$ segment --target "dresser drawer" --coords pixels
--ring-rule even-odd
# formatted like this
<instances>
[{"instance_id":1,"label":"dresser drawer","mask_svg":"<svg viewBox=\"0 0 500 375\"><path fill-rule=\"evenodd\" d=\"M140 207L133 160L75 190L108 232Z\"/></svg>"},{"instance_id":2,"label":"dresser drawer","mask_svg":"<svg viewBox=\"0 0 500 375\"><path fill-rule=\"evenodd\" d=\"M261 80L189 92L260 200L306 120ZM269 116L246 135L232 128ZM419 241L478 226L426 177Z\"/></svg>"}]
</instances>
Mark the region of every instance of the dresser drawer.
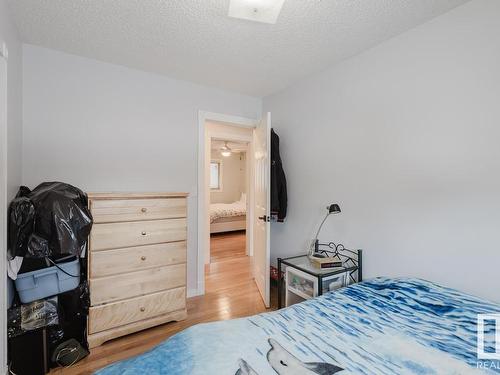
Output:
<instances>
[{"instance_id":1,"label":"dresser drawer","mask_svg":"<svg viewBox=\"0 0 500 375\"><path fill-rule=\"evenodd\" d=\"M116 301L178 287L186 285L186 264L173 265L117 275L93 279L90 279L90 297L92 306L104 303Z\"/></svg>"},{"instance_id":2,"label":"dresser drawer","mask_svg":"<svg viewBox=\"0 0 500 375\"><path fill-rule=\"evenodd\" d=\"M185 307L185 287L182 287L170 290L139 297L95 307L89 308L89 334L95 333L157 316L166 313L186 308Z\"/></svg>"},{"instance_id":3,"label":"dresser drawer","mask_svg":"<svg viewBox=\"0 0 500 375\"><path fill-rule=\"evenodd\" d=\"M115 223L103 223L93 225L90 237L90 247L91 251L119 248L160 243L186 240L187 236L186 223L186 218L176 219Z\"/></svg>"},{"instance_id":4,"label":"dresser drawer","mask_svg":"<svg viewBox=\"0 0 500 375\"><path fill-rule=\"evenodd\" d=\"M109 250L97 251L92 253L90 267L90 277L95 278L142 270L149 268L177 264L186 262L186 241L175 242L141 246Z\"/></svg>"},{"instance_id":5,"label":"dresser drawer","mask_svg":"<svg viewBox=\"0 0 500 375\"><path fill-rule=\"evenodd\" d=\"M91 200L91 209L93 217L95 223L123 222L130 221L149 220L175 218L181 218L186 217L186 198L157 198L155 199L132 199L98 200Z\"/></svg>"}]
</instances>

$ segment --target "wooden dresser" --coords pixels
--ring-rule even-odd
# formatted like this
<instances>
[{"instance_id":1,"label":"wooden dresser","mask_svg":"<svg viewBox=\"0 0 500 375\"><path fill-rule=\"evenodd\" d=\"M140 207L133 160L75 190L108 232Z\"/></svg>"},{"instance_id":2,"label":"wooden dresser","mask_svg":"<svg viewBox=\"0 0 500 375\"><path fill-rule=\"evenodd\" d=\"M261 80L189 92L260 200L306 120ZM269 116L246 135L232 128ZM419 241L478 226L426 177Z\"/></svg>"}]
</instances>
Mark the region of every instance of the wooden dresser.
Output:
<instances>
[{"instance_id":1,"label":"wooden dresser","mask_svg":"<svg viewBox=\"0 0 500 375\"><path fill-rule=\"evenodd\" d=\"M88 272L91 304L88 322L88 341L91 348L111 339L167 322L186 319L186 245L187 231L186 219L187 193L89 193L89 205L94 221L89 242Z\"/></svg>"}]
</instances>

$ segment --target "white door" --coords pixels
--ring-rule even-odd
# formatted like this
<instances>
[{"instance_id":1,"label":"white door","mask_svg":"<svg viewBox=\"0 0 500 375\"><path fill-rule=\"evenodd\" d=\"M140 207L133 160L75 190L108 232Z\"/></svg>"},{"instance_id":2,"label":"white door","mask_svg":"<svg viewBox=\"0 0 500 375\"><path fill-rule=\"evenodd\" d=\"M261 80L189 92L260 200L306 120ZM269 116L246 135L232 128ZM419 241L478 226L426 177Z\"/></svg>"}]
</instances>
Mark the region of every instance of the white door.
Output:
<instances>
[{"instance_id":1,"label":"white door","mask_svg":"<svg viewBox=\"0 0 500 375\"><path fill-rule=\"evenodd\" d=\"M261 121L254 130L254 143L253 141L255 179L254 180L254 203L253 258L253 270L254 278L263 300L266 307L270 307L270 224L269 220L270 214L270 147L271 114L267 112Z\"/></svg>"}]
</instances>

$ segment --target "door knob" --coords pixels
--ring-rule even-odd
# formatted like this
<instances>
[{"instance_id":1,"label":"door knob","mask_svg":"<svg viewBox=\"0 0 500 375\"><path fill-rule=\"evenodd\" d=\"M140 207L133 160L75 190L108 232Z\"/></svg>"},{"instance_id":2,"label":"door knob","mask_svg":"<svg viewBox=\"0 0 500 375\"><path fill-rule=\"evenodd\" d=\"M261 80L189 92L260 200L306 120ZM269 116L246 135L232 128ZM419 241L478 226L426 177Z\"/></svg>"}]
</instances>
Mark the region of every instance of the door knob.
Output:
<instances>
[{"instance_id":1,"label":"door knob","mask_svg":"<svg viewBox=\"0 0 500 375\"><path fill-rule=\"evenodd\" d=\"M141 235L142 234L144 236L147 234L146 231L142 231Z\"/></svg>"},{"instance_id":2,"label":"door knob","mask_svg":"<svg viewBox=\"0 0 500 375\"><path fill-rule=\"evenodd\" d=\"M259 216L258 219L261 220L265 222L269 221L269 218L265 215L261 216Z\"/></svg>"},{"instance_id":3,"label":"door knob","mask_svg":"<svg viewBox=\"0 0 500 375\"><path fill-rule=\"evenodd\" d=\"M146 211L147 213L147 208L141 208L141 212L145 213Z\"/></svg>"},{"instance_id":4,"label":"door knob","mask_svg":"<svg viewBox=\"0 0 500 375\"><path fill-rule=\"evenodd\" d=\"M144 312L145 310L144 306L143 308L142 306L140 309L141 312Z\"/></svg>"},{"instance_id":5,"label":"door knob","mask_svg":"<svg viewBox=\"0 0 500 375\"><path fill-rule=\"evenodd\" d=\"M141 260L144 261L146 260L146 256L141 256Z\"/></svg>"}]
</instances>

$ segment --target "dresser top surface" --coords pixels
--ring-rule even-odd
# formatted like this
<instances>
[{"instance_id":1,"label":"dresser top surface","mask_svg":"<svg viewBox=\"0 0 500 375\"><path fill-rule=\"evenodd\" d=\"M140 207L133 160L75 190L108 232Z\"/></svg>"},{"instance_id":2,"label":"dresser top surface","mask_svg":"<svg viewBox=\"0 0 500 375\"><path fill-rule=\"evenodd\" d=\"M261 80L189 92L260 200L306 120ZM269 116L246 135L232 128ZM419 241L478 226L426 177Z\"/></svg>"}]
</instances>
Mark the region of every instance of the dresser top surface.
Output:
<instances>
[{"instance_id":1,"label":"dresser top surface","mask_svg":"<svg viewBox=\"0 0 500 375\"><path fill-rule=\"evenodd\" d=\"M132 199L155 198L183 198L187 197L190 193L182 192L103 192L89 192L87 194L89 199L95 200L102 199Z\"/></svg>"}]
</instances>

